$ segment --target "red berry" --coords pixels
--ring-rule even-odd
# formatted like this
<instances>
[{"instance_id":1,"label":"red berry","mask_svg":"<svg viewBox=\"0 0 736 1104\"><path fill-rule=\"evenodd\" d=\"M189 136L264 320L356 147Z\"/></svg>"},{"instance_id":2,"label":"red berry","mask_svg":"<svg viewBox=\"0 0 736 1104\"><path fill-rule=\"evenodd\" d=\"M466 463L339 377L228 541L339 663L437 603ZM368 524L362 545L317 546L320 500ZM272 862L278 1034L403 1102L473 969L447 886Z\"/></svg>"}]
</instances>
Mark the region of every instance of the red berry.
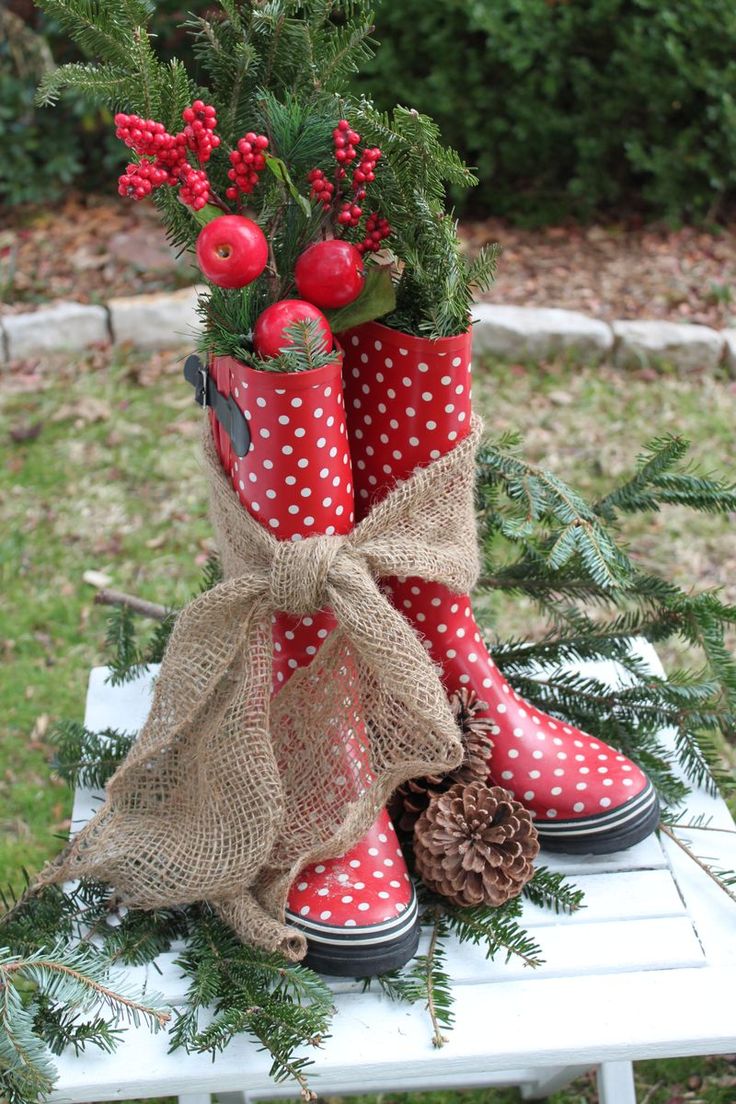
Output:
<instances>
[{"instance_id":1,"label":"red berry","mask_svg":"<svg viewBox=\"0 0 736 1104\"><path fill-rule=\"evenodd\" d=\"M198 235L196 246L197 260L204 275L212 283L225 288L240 288L252 282L264 271L268 258L268 245L262 230L255 222L242 216L234 215L225 215L216 218L205 225Z\"/></svg>"},{"instance_id":2,"label":"red berry","mask_svg":"<svg viewBox=\"0 0 736 1104\"><path fill-rule=\"evenodd\" d=\"M300 299L287 299L276 302L264 310L257 320L254 329L254 346L258 355L263 358L277 357L282 350L291 346L294 342L285 332L294 322L315 320L319 322L324 341L324 352L330 352L333 347L333 338L329 323L321 311L311 303Z\"/></svg>"},{"instance_id":3,"label":"red berry","mask_svg":"<svg viewBox=\"0 0 736 1104\"><path fill-rule=\"evenodd\" d=\"M362 292L365 282L365 274L362 257L353 245L343 240L334 239L314 243L305 250L297 260L294 271L295 280L298 292L305 299L325 309L342 307L354 301Z\"/></svg>"}]
</instances>

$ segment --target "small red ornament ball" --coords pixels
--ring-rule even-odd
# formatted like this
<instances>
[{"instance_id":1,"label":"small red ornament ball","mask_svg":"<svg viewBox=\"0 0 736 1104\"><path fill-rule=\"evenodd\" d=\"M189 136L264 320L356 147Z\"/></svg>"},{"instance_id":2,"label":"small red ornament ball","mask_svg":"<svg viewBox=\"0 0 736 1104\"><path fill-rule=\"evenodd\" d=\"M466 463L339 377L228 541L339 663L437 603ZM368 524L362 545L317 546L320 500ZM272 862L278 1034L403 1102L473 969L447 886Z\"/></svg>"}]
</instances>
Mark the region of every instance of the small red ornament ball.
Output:
<instances>
[{"instance_id":1,"label":"small red ornament ball","mask_svg":"<svg viewBox=\"0 0 736 1104\"><path fill-rule=\"evenodd\" d=\"M198 236L196 244L197 261L205 277L213 284L226 288L241 288L252 282L264 271L268 258L268 246L264 233L254 221L239 215L223 215L212 220L203 227Z\"/></svg>"},{"instance_id":2,"label":"small red ornament ball","mask_svg":"<svg viewBox=\"0 0 736 1104\"><path fill-rule=\"evenodd\" d=\"M254 329L254 346L258 355L263 358L277 357L283 349L293 344L292 339L284 333L293 323L305 320L317 320L320 324L324 339L324 351L329 352L333 347L333 336L328 321L319 309L311 303L300 299L285 299L272 304L261 313L256 322Z\"/></svg>"},{"instance_id":3,"label":"small red ornament ball","mask_svg":"<svg viewBox=\"0 0 736 1104\"><path fill-rule=\"evenodd\" d=\"M365 270L362 255L355 246L343 240L333 239L314 243L301 254L296 263L294 273L298 292L305 299L322 308L340 308L354 301L362 292L365 282Z\"/></svg>"}]
</instances>

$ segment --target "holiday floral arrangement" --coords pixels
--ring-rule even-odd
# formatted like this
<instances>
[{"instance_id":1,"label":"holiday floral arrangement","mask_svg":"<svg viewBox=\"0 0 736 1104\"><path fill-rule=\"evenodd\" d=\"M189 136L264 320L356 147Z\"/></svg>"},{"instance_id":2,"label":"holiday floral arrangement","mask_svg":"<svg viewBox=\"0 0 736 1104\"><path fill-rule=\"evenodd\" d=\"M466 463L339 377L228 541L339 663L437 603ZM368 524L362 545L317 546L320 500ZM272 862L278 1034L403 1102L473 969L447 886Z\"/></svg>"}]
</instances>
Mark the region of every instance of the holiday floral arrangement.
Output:
<instances>
[{"instance_id":1,"label":"holiday floral arrangement","mask_svg":"<svg viewBox=\"0 0 736 1104\"><path fill-rule=\"evenodd\" d=\"M308 1094L296 1047L325 1033L330 995L304 965L329 975L374 976L408 967L410 982L393 975L393 995L421 995L421 977L442 992L440 938L450 933L535 962L536 949L518 923L520 894L568 909L581 899L561 878L533 869L540 849L599 854L631 846L658 827L660 800L678 791L649 724L612 694L606 716L588 711L585 731L574 683L534 680L533 663L563 654L519 647L492 658L468 597L482 570L476 532L476 476L480 474L481 521L523 549L519 562L500 571L507 589L535 592L553 604L572 592L599 599L639 588L641 616L603 635L591 626L567 655L607 655L627 663L626 639L675 599L638 575L602 524L626 504L613 498L597 513L502 447L483 446L471 401L471 303L493 278L495 253L466 258L445 202L446 187L471 185L474 178L424 115L399 107L388 117L350 90L348 78L369 50L373 14L361 3L224 2L188 25L208 88L195 84L178 61L162 64L153 53L148 3L99 6L42 0L96 60L57 69L41 92L50 102L65 85L102 98L114 108L116 134L132 154L117 188L124 200L155 202L175 245L195 256L203 284L199 346L183 367L204 414L202 445L222 572L174 618L165 617L145 658L129 647L113 669L126 678L148 661L161 661L150 715L136 741L105 734L107 771L94 772L94 734L63 728L60 743L89 766L73 780L107 785L105 803L9 913L21 956L41 913L58 925L69 909L93 928L114 913L117 933L137 930L148 958L182 935L190 941L181 966L193 977L189 1008L172 1030L173 1045L219 1050L237 1030L248 1030L273 1053L275 1075L295 1077ZM59 988L41 999L33 1036L67 1045L75 1034L61 1007L79 994ZM698 780L715 759L701 733L710 721L689 714L685 757ZM435 925L434 955L407 967L426 923ZM200 1031L198 991L214 996L219 1020ZM697 494L730 509L728 488L701 479ZM233 996L222 961L239 960L244 988ZM676 701L647 681L662 724ZM432 1002L436 1043L449 1020L448 1000ZM521 516L503 519L497 501L500 486ZM140 1012L156 1026L166 1018L151 1001ZM734 672L715 650L724 685ZM708 718L730 724L730 704ZM77 972L96 969L87 949ZM258 1014L231 1015L238 1000ZM118 628L130 635L129 614L121 611ZM711 608L711 628L727 616Z\"/></svg>"}]
</instances>

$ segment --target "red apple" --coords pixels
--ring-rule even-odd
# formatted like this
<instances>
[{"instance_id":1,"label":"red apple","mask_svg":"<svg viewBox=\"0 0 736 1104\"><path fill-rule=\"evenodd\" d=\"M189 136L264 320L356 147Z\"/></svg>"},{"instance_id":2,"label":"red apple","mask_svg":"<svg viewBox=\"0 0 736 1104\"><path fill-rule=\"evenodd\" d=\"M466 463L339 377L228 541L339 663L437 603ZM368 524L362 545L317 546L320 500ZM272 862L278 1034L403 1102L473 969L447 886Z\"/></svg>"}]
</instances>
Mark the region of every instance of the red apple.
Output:
<instances>
[{"instance_id":1,"label":"red apple","mask_svg":"<svg viewBox=\"0 0 736 1104\"><path fill-rule=\"evenodd\" d=\"M268 245L262 230L254 221L239 215L223 215L212 220L203 227L198 236L196 244L197 261L204 275L211 283L226 288L242 288L262 274L268 259Z\"/></svg>"},{"instance_id":2,"label":"red apple","mask_svg":"<svg viewBox=\"0 0 736 1104\"><path fill-rule=\"evenodd\" d=\"M294 273L298 292L305 299L322 308L340 308L354 301L362 292L365 282L365 269L362 255L355 246L343 240L334 239L314 243L301 254L296 263Z\"/></svg>"},{"instance_id":3,"label":"red apple","mask_svg":"<svg viewBox=\"0 0 736 1104\"><path fill-rule=\"evenodd\" d=\"M259 356L263 358L276 357L284 349L292 345L294 340L284 333L295 322L306 320L315 320L319 322L324 339L324 351L329 352L333 347L333 337L328 321L319 309L309 302L298 299L285 299L272 304L261 313L256 322L254 329L254 347Z\"/></svg>"}]
</instances>

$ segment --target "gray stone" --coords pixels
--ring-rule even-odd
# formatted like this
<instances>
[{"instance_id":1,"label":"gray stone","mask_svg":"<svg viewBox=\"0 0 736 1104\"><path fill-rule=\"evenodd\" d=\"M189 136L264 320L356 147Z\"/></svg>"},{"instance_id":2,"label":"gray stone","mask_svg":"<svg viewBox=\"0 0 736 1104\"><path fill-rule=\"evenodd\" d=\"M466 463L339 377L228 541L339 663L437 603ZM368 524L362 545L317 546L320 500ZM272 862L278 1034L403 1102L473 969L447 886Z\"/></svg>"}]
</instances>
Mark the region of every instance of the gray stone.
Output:
<instances>
[{"instance_id":1,"label":"gray stone","mask_svg":"<svg viewBox=\"0 0 736 1104\"><path fill-rule=\"evenodd\" d=\"M63 302L32 312L6 316L2 321L10 359L14 359L43 352L66 350L81 350L93 344L108 342L109 336L106 311L103 307L80 304L72 302Z\"/></svg>"},{"instance_id":2,"label":"gray stone","mask_svg":"<svg viewBox=\"0 0 736 1104\"><path fill-rule=\"evenodd\" d=\"M614 362L621 367L638 367L665 362L685 371L700 371L711 372L717 367L723 351L724 341L722 334L708 327L697 324L679 323L657 320L614 321L613 326L616 342L614 353Z\"/></svg>"},{"instance_id":3,"label":"gray stone","mask_svg":"<svg viewBox=\"0 0 736 1104\"><path fill-rule=\"evenodd\" d=\"M200 324L196 310L197 288L191 287L172 293L152 293L114 299L108 303L113 339L116 343L126 342L141 348L166 348L192 343Z\"/></svg>"},{"instance_id":4,"label":"gray stone","mask_svg":"<svg viewBox=\"0 0 736 1104\"><path fill-rule=\"evenodd\" d=\"M510 359L545 359L561 354L573 355L577 360L600 360L613 346L613 333L607 324L580 313L559 309L503 306L481 303L474 306L473 349L476 354L488 353Z\"/></svg>"},{"instance_id":5,"label":"gray stone","mask_svg":"<svg viewBox=\"0 0 736 1104\"><path fill-rule=\"evenodd\" d=\"M724 354L724 362L728 372L732 378L736 378L736 329L725 329L721 335L725 341Z\"/></svg>"}]
</instances>

